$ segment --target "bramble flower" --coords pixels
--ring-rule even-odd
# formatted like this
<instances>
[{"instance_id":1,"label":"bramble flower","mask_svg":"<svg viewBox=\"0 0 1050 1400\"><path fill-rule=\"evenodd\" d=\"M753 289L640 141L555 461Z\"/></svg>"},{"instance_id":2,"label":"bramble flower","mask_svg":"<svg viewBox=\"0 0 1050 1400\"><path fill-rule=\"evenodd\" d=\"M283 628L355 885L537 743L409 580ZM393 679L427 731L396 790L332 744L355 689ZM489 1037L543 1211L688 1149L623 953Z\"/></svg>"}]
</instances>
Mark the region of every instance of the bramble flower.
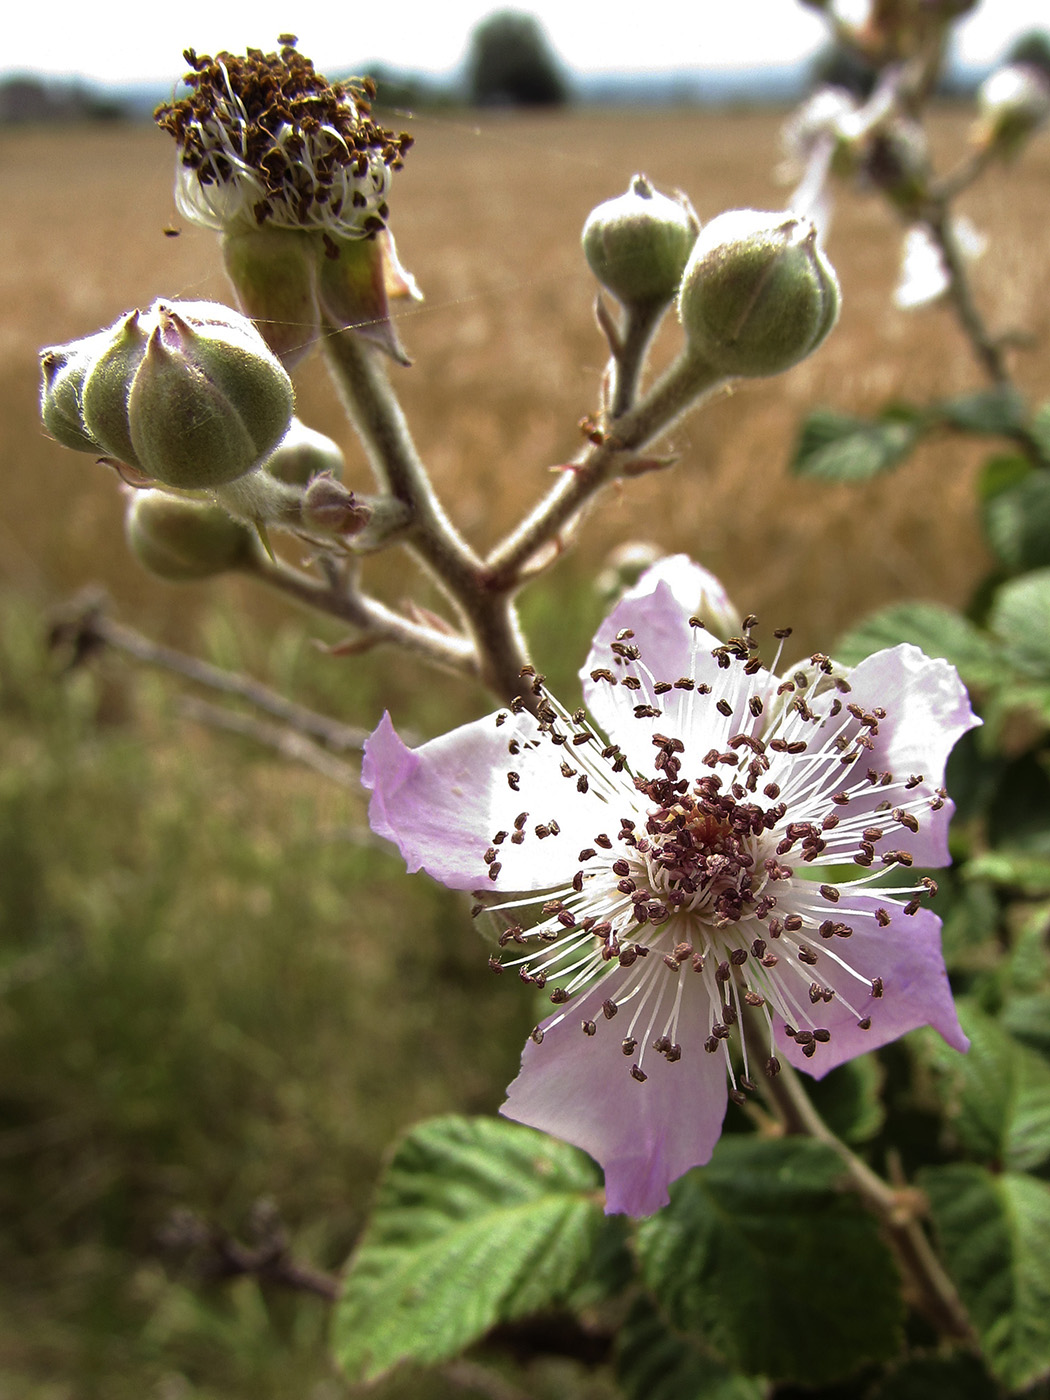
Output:
<instances>
[{"instance_id":1,"label":"bramble flower","mask_svg":"<svg viewBox=\"0 0 1050 1400\"><path fill-rule=\"evenodd\" d=\"M374 87L370 80L330 84L295 47L295 36L282 35L279 55L249 48L246 57L222 51L213 57L186 50L185 57L192 70L184 79L192 94L157 109L156 122L175 137L178 147L176 202L183 217L219 232L230 232L237 224L327 233L330 237L354 239L371 236L385 226L391 172L400 168L412 137L383 129L370 118Z\"/></svg>"},{"instance_id":2,"label":"bramble flower","mask_svg":"<svg viewBox=\"0 0 1050 1400\"><path fill-rule=\"evenodd\" d=\"M602 623L582 674L589 711L567 712L530 671L523 701L410 751L385 717L366 745L363 773L373 830L397 843L411 871L422 868L451 888L468 890L504 924L491 965L547 992L554 1012L533 1031L502 1113L582 1147L605 1167L607 1210L645 1216L667 1202L669 1182L711 1156L730 1096L741 1102L756 1073L777 1074L783 1059L817 1076L920 1025L932 1025L954 1048L965 1050L940 950L940 921L924 904L937 886L911 868L945 865L951 805L941 785L949 749L976 721L954 668L906 644L877 653L849 672L820 655L781 678L760 663L749 617L738 636L719 641L688 610L710 577L681 555L651 568ZM745 1016L756 1034L749 1044L740 1033Z\"/></svg>"}]
</instances>

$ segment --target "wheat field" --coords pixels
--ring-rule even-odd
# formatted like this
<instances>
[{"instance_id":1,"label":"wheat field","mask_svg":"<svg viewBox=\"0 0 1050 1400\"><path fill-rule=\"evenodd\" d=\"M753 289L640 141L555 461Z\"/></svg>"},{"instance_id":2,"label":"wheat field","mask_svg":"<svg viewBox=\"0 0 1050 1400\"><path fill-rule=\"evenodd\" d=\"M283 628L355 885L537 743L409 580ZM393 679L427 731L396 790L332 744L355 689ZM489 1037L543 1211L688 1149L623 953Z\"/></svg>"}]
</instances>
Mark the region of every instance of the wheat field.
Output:
<instances>
[{"instance_id":1,"label":"wheat field","mask_svg":"<svg viewBox=\"0 0 1050 1400\"><path fill-rule=\"evenodd\" d=\"M394 190L393 221L401 255L427 295L402 315L401 331L416 364L393 373L424 456L460 527L480 546L493 541L546 488L550 467L569 458L579 445L578 420L596 407L604 352L592 315L593 285L577 246L580 227L593 204L622 191L636 169L664 188L685 189L704 220L728 207L782 207L787 191L776 181L778 114L682 110L657 114L583 112L561 117L423 115L407 122L417 142ZM946 309L904 314L890 305L901 232L877 199L848 193L839 200L828 249L844 287L841 323L817 356L777 379L741 383L671 435L679 466L606 495L580 531L578 562L561 567L565 586L626 537L688 551L723 577L742 610L801 629L802 645L823 648L865 608L914 595L961 605L986 562L973 517L971 485L982 446L956 439L927 443L901 471L860 489L792 481L785 469L798 420L818 403L862 414L897 396L916 402L981 387L981 375ZM0 574L6 585L49 600L97 578L129 618L183 639L209 588L174 589L153 583L123 554L116 485L106 470L47 441L35 419L37 347L88 333L155 295L222 298L224 287L214 236L181 224L171 203L171 142L150 128L106 127L4 132L0 138L7 188L20 192L4 211L0 248L0 378L6 506L0 530ZM1043 141L1013 168L992 172L964 204L991 244L976 270L977 293L994 329L1019 332L1032 346L1015 359L1020 384L1038 400L1050 390L1050 307L1042 294L1050 252L1044 193L1050 173L1050 143ZM350 485L366 483L366 473L317 359L297 374L301 417L339 438L348 452ZM948 110L935 123L938 153L945 162L962 151L967 117ZM659 351L671 354L677 330L670 317Z\"/></svg>"}]
</instances>

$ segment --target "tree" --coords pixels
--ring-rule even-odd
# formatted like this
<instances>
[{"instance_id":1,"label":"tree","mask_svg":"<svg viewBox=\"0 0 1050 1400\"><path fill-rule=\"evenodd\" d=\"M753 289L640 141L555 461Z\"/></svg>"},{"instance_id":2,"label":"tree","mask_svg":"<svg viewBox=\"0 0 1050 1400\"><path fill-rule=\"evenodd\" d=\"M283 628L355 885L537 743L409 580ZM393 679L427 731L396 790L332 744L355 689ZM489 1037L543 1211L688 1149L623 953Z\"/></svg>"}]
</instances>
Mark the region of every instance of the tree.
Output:
<instances>
[{"instance_id":1,"label":"tree","mask_svg":"<svg viewBox=\"0 0 1050 1400\"><path fill-rule=\"evenodd\" d=\"M560 64L538 19L527 13L505 10L493 14L476 26L471 37L467 78L470 97L476 105L511 105L536 106L561 104L568 99L568 84Z\"/></svg>"}]
</instances>

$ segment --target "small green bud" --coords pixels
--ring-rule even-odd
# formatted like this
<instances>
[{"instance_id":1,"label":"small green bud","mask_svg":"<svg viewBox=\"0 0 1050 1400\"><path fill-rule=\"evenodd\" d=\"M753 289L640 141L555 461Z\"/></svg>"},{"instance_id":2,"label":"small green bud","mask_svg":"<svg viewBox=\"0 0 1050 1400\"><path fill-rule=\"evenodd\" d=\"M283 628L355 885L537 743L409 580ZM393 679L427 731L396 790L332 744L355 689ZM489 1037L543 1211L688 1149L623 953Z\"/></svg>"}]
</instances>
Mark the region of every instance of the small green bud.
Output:
<instances>
[{"instance_id":1,"label":"small green bud","mask_svg":"<svg viewBox=\"0 0 1050 1400\"><path fill-rule=\"evenodd\" d=\"M1000 67L985 80L976 96L981 117L976 132L977 143L983 148L993 148L1006 159L1015 156L1030 135L1050 117L1050 80L1035 64L1015 63Z\"/></svg>"},{"instance_id":2,"label":"small green bud","mask_svg":"<svg viewBox=\"0 0 1050 1400\"><path fill-rule=\"evenodd\" d=\"M109 343L109 332L102 332L66 345L46 348L41 353L42 384L40 409L43 423L53 438L63 445L75 450L99 454L104 450L89 433L84 422L82 397L84 381L97 353Z\"/></svg>"},{"instance_id":3,"label":"small green bud","mask_svg":"<svg viewBox=\"0 0 1050 1400\"><path fill-rule=\"evenodd\" d=\"M751 377L773 375L789 368L815 350L834 325L839 309L839 290L835 273L817 245L813 224L789 214L739 210L722 214L703 227L682 278L678 307L689 350L722 375Z\"/></svg>"},{"instance_id":4,"label":"small green bud","mask_svg":"<svg viewBox=\"0 0 1050 1400\"><path fill-rule=\"evenodd\" d=\"M203 489L227 483L252 470L284 437L293 408L293 391L287 373L248 319L213 302L157 302L145 313L133 312L112 328L87 371L82 390L83 421L89 435L107 455L140 471L147 477L181 489Z\"/></svg>"},{"instance_id":5,"label":"small green bud","mask_svg":"<svg viewBox=\"0 0 1050 1400\"><path fill-rule=\"evenodd\" d=\"M253 530L232 518L218 506L173 495L161 490L148 489L132 492L125 520L125 532L129 549L151 573L174 582L201 579L234 569L249 567L256 556L257 548Z\"/></svg>"},{"instance_id":6,"label":"small green bud","mask_svg":"<svg viewBox=\"0 0 1050 1400\"><path fill-rule=\"evenodd\" d=\"M672 199L656 192L644 175L635 175L626 194L600 204L590 213L582 230L582 247L589 266L598 281L625 305L668 303L674 296L700 227L698 218L683 195Z\"/></svg>"},{"instance_id":7,"label":"small green bud","mask_svg":"<svg viewBox=\"0 0 1050 1400\"><path fill-rule=\"evenodd\" d=\"M131 438L127 408L130 386L145 354L149 333L138 310L127 315L111 329L108 342L94 360L84 382L82 396L84 420L89 432L103 447L108 456L136 468L141 468Z\"/></svg>"},{"instance_id":8,"label":"small green bud","mask_svg":"<svg viewBox=\"0 0 1050 1400\"><path fill-rule=\"evenodd\" d=\"M309 354L318 340L321 325L317 296L317 264L321 246L320 234L265 225L245 228L237 225L222 237L223 259L241 311L255 322L257 329L287 370L291 370Z\"/></svg>"},{"instance_id":9,"label":"small green bud","mask_svg":"<svg viewBox=\"0 0 1050 1400\"><path fill-rule=\"evenodd\" d=\"M293 415L287 433L263 465L265 471L278 480L291 485L306 486L312 478L325 474L337 479L341 478L345 465L343 454L337 443L327 436L308 427Z\"/></svg>"}]
</instances>

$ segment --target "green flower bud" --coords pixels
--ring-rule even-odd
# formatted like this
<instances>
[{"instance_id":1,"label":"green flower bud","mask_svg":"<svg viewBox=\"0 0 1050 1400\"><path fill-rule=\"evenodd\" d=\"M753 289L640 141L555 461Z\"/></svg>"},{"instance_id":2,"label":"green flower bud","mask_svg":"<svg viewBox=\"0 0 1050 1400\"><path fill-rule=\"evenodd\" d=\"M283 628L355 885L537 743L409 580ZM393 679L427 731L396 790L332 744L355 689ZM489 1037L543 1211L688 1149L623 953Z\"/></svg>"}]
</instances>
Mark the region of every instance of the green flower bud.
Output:
<instances>
[{"instance_id":1,"label":"green flower bud","mask_svg":"<svg viewBox=\"0 0 1050 1400\"><path fill-rule=\"evenodd\" d=\"M1041 70L1032 64L1016 63L1003 66L991 74L978 91L977 99L980 116L976 137L978 144L984 147L993 147L1000 155L1009 158L1017 154L1029 136L1050 117L1050 81Z\"/></svg>"},{"instance_id":2,"label":"green flower bud","mask_svg":"<svg viewBox=\"0 0 1050 1400\"><path fill-rule=\"evenodd\" d=\"M706 225L698 237L682 279L678 308L690 351L724 376L767 376L786 370L813 351L833 327L840 307L837 277L817 245L815 228L807 221L788 214L740 210L724 213Z\"/></svg>"},{"instance_id":3,"label":"green flower bud","mask_svg":"<svg viewBox=\"0 0 1050 1400\"><path fill-rule=\"evenodd\" d=\"M234 520L218 506L176 496L160 490L146 489L132 493L125 519L125 532L129 549L151 573L174 582L201 579L234 569L249 567L255 558L257 550L254 533L250 528Z\"/></svg>"},{"instance_id":4,"label":"green flower bud","mask_svg":"<svg viewBox=\"0 0 1050 1400\"><path fill-rule=\"evenodd\" d=\"M64 446L98 455L104 450L88 431L84 422L82 398L84 380L97 354L109 341L109 332L102 332L66 345L46 348L41 353L42 384L40 409L43 423L53 438Z\"/></svg>"},{"instance_id":5,"label":"green flower bud","mask_svg":"<svg viewBox=\"0 0 1050 1400\"><path fill-rule=\"evenodd\" d=\"M338 480L342 476L345 464L343 453L335 441L303 424L298 418L293 417L287 432L272 454L263 463L264 470L278 480L294 486L306 486L312 478L325 474Z\"/></svg>"},{"instance_id":6,"label":"green flower bud","mask_svg":"<svg viewBox=\"0 0 1050 1400\"><path fill-rule=\"evenodd\" d=\"M319 234L269 226L244 227L237 224L223 236L222 246L225 265L241 311L255 322L257 329L287 370L291 370L309 354L319 338L320 316L317 298L317 263L321 248Z\"/></svg>"},{"instance_id":7,"label":"green flower bud","mask_svg":"<svg viewBox=\"0 0 1050 1400\"><path fill-rule=\"evenodd\" d=\"M131 438L127 408L130 386L145 354L149 333L140 314L136 309L111 328L108 342L94 360L84 382L82 396L84 420L89 432L103 447L107 455L132 467L141 468Z\"/></svg>"},{"instance_id":8,"label":"green flower bud","mask_svg":"<svg viewBox=\"0 0 1050 1400\"><path fill-rule=\"evenodd\" d=\"M88 434L106 454L151 478L181 489L203 489L229 482L251 471L277 445L287 429L294 403L291 381L250 320L216 303L157 301L144 315L136 311L116 324L85 375L82 394L83 419Z\"/></svg>"},{"instance_id":9,"label":"green flower bud","mask_svg":"<svg viewBox=\"0 0 1050 1400\"><path fill-rule=\"evenodd\" d=\"M644 175L635 175L626 194L601 204L589 214L582 232L582 246L587 262L598 281L625 305L667 303L674 297L700 226L694 211L682 195L672 199L656 192Z\"/></svg>"}]
</instances>

